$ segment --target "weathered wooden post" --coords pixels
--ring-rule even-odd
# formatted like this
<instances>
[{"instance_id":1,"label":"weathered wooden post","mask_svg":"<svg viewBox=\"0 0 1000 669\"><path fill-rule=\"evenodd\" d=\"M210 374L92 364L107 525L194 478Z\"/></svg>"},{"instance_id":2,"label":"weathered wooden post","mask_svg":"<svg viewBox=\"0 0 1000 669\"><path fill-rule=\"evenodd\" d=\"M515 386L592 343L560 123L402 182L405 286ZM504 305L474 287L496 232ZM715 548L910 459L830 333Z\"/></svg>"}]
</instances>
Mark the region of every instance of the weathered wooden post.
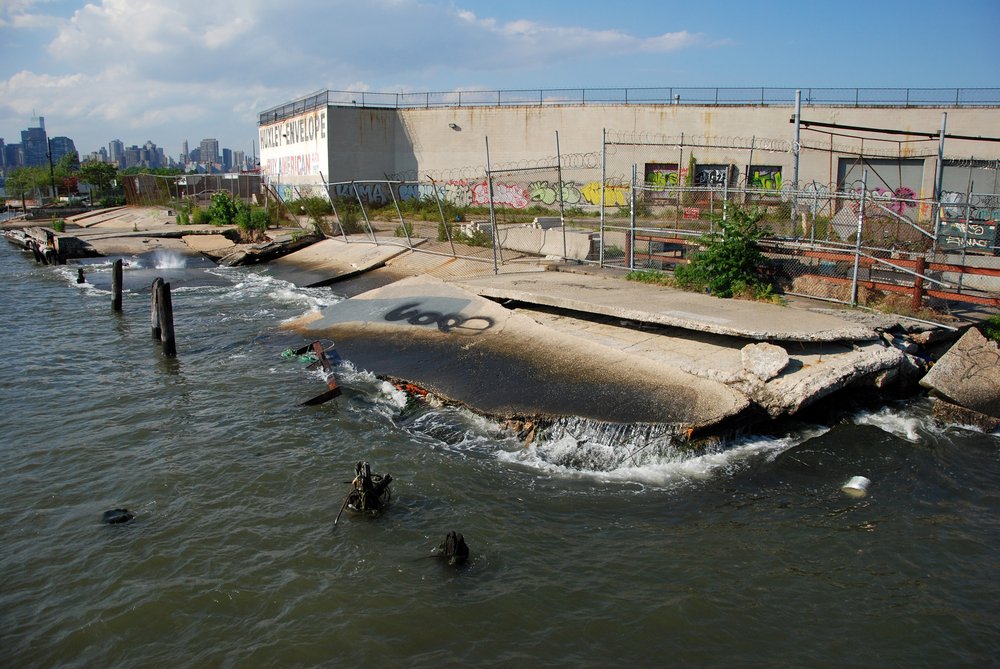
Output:
<instances>
[{"instance_id":1,"label":"weathered wooden post","mask_svg":"<svg viewBox=\"0 0 1000 669\"><path fill-rule=\"evenodd\" d=\"M926 257L922 254L916 258L915 276L912 294L911 308L917 312L921 309L922 305L924 279L923 277L926 271Z\"/></svg>"},{"instance_id":2,"label":"weathered wooden post","mask_svg":"<svg viewBox=\"0 0 1000 669\"><path fill-rule=\"evenodd\" d=\"M172 305L170 287L170 283L161 283L158 288L158 315L160 324L162 348L164 355L171 357L176 356L176 349L173 320Z\"/></svg>"},{"instance_id":3,"label":"weathered wooden post","mask_svg":"<svg viewBox=\"0 0 1000 669\"><path fill-rule=\"evenodd\" d=\"M123 263L122 259L116 259L113 265L112 280L112 308L114 312L122 312L122 289L123 267Z\"/></svg>"},{"instance_id":4,"label":"weathered wooden post","mask_svg":"<svg viewBox=\"0 0 1000 669\"><path fill-rule=\"evenodd\" d=\"M151 306L150 310L151 332L152 337L157 340L161 340L161 331L159 309L159 295L160 287L164 283L162 278L158 277L152 282L151 293Z\"/></svg>"}]
</instances>

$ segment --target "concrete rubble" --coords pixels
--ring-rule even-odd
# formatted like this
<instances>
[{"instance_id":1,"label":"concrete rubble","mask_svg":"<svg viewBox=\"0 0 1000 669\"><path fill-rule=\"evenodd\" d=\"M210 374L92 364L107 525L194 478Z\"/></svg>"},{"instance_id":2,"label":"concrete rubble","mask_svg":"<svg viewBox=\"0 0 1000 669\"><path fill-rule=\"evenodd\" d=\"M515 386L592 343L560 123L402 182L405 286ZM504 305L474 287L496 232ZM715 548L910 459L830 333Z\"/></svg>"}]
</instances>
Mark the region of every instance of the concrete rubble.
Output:
<instances>
[{"instance_id":1,"label":"concrete rubble","mask_svg":"<svg viewBox=\"0 0 1000 669\"><path fill-rule=\"evenodd\" d=\"M949 406L935 407L936 413L955 417L958 421L981 426L991 431L1000 428L1000 350L997 343L986 338L975 328L970 328L940 359L920 381L920 385L930 390L933 395Z\"/></svg>"}]
</instances>

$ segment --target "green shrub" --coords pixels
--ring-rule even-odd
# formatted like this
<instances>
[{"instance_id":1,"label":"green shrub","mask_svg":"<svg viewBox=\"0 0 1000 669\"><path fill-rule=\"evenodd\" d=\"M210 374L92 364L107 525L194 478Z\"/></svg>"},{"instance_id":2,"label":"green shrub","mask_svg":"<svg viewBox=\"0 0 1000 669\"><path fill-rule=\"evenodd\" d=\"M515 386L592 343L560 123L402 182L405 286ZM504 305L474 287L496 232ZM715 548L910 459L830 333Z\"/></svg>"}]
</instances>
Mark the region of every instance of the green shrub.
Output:
<instances>
[{"instance_id":1,"label":"green shrub","mask_svg":"<svg viewBox=\"0 0 1000 669\"><path fill-rule=\"evenodd\" d=\"M399 237L408 237L412 236L413 232L413 226L411 222L405 221L395 228L394 232L394 236Z\"/></svg>"},{"instance_id":2,"label":"green shrub","mask_svg":"<svg viewBox=\"0 0 1000 669\"><path fill-rule=\"evenodd\" d=\"M60 233L65 231L65 219L55 219L52 223L52 228L55 232Z\"/></svg>"},{"instance_id":3,"label":"green shrub","mask_svg":"<svg viewBox=\"0 0 1000 669\"><path fill-rule=\"evenodd\" d=\"M212 223L212 218L208 211L208 210L197 207L195 207L192 212L191 218L193 225L208 225Z\"/></svg>"},{"instance_id":4,"label":"green shrub","mask_svg":"<svg viewBox=\"0 0 1000 669\"><path fill-rule=\"evenodd\" d=\"M332 208L336 213L340 226L345 234L353 234L363 232L365 228L360 224L361 216L360 207L355 199L343 197L345 198L338 198L333 204Z\"/></svg>"},{"instance_id":5,"label":"green shrub","mask_svg":"<svg viewBox=\"0 0 1000 669\"><path fill-rule=\"evenodd\" d=\"M996 342L1000 343L1000 314L997 314L984 321L981 327L984 336Z\"/></svg>"},{"instance_id":6,"label":"green shrub","mask_svg":"<svg viewBox=\"0 0 1000 669\"><path fill-rule=\"evenodd\" d=\"M252 207L250 211L250 223L251 229L263 232L267 229L270 223L270 216L268 211L261 207Z\"/></svg>"},{"instance_id":7,"label":"green shrub","mask_svg":"<svg viewBox=\"0 0 1000 669\"><path fill-rule=\"evenodd\" d=\"M191 223L191 219L190 215L188 211L182 208L177 215L176 220L178 225L188 225Z\"/></svg>"},{"instance_id":8,"label":"green shrub","mask_svg":"<svg viewBox=\"0 0 1000 669\"><path fill-rule=\"evenodd\" d=\"M767 265L767 260L759 248L758 241L764 232L759 223L764 213L756 208L747 210L737 205L732 205L727 221L717 217L712 217L722 230L707 234L700 239L704 249L694 254L689 264L676 266L674 277L677 286L691 290L699 291L706 290L718 297L751 296L756 300L758 295L773 295L773 287L763 280L763 272Z\"/></svg>"},{"instance_id":9,"label":"green shrub","mask_svg":"<svg viewBox=\"0 0 1000 669\"><path fill-rule=\"evenodd\" d=\"M241 200L235 199L227 192L218 192L212 195L210 206L208 210L210 220L214 225L221 226L233 225L237 223L237 215L241 210L246 209L246 206Z\"/></svg>"}]
</instances>

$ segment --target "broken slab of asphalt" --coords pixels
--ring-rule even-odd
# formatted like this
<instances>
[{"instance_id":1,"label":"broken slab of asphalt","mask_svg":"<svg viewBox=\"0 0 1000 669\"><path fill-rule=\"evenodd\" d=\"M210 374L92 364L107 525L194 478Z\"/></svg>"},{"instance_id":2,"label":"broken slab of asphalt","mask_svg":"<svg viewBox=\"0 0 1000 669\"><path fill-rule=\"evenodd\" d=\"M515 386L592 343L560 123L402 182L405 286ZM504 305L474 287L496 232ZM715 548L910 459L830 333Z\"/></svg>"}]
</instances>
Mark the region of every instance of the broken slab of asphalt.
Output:
<instances>
[{"instance_id":1,"label":"broken slab of asphalt","mask_svg":"<svg viewBox=\"0 0 1000 669\"><path fill-rule=\"evenodd\" d=\"M587 273L531 272L462 280L456 284L481 296L607 316L643 323L677 327L702 332L762 341L832 342L839 341L870 341L879 338L875 330L827 314L802 310L792 315L787 308L774 304L731 299L723 301L712 296L660 287Z\"/></svg>"},{"instance_id":2,"label":"broken slab of asphalt","mask_svg":"<svg viewBox=\"0 0 1000 669\"><path fill-rule=\"evenodd\" d=\"M276 259L269 263L269 272L276 277L302 287L317 287L331 284L383 266L390 259L408 251L398 240L382 240L382 243L347 243L337 239L325 239ZM419 245L423 240L413 240L415 245Z\"/></svg>"},{"instance_id":3,"label":"broken slab of asphalt","mask_svg":"<svg viewBox=\"0 0 1000 669\"><path fill-rule=\"evenodd\" d=\"M351 362L378 375L410 381L447 400L469 406L474 411L501 418L580 416L613 423L658 423L675 425L678 431L699 430L718 425L749 408L748 399L724 384L690 375L671 366L608 347L546 327L532 319L439 279L421 276L408 278L338 303L291 325L308 338L333 338L340 354Z\"/></svg>"}]
</instances>

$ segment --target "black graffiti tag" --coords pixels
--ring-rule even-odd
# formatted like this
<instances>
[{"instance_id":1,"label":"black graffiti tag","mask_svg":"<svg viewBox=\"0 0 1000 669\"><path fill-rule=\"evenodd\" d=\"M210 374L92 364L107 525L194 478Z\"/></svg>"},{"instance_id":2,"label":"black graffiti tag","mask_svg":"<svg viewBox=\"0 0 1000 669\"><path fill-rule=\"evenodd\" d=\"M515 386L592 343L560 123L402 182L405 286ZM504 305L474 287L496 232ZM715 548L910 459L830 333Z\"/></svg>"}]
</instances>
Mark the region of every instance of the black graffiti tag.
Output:
<instances>
[{"instance_id":1,"label":"black graffiti tag","mask_svg":"<svg viewBox=\"0 0 1000 669\"><path fill-rule=\"evenodd\" d=\"M456 329L469 329L479 331L491 328L494 324L493 319L485 316L475 316L467 318L458 313L449 313L445 314L437 311L428 310L424 311L419 310L421 303L405 303L386 313L384 317L385 321L396 321L405 320L412 325L436 325L441 332L448 333ZM482 321L481 325L472 327L468 324L473 321Z\"/></svg>"}]
</instances>

